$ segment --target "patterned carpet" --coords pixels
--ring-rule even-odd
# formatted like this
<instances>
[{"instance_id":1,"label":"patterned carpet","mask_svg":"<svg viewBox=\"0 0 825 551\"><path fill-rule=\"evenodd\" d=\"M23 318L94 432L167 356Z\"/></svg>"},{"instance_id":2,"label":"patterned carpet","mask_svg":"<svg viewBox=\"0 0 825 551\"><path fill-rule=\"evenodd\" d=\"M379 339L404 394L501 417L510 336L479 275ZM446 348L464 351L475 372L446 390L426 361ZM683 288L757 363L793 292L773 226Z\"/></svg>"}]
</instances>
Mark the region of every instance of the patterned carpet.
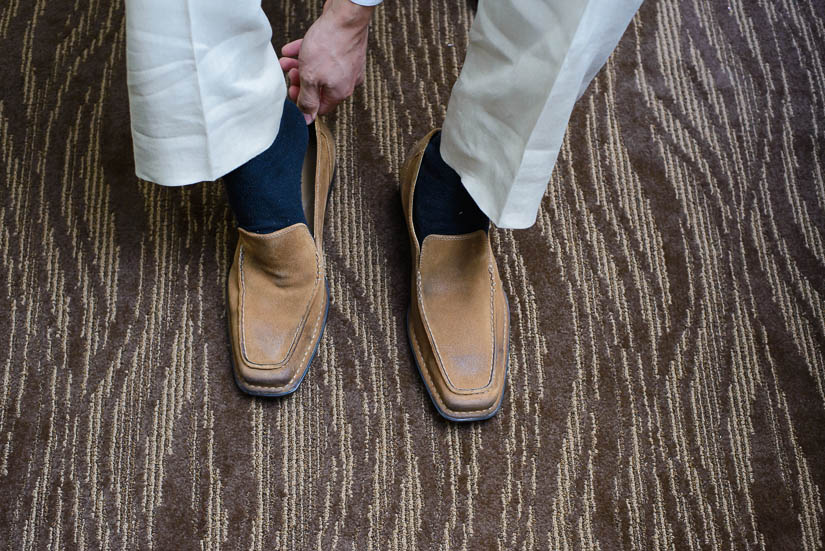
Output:
<instances>
[{"instance_id":1,"label":"patterned carpet","mask_svg":"<svg viewBox=\"0 0 825 551\"><path fill-rule=\"evenodd\" d=\"M825 516L825 3L782 0L650 0L575 111L537 223L530 231L494 231L494 243L512 312L511 370L502 413L490 421L458 427L437 417L412 362L403 326L409 283L408 245L400 213L397 172L408 147L440 121L466 47L471 8L463 1L389 1L376 12L366 84L330 120L338 141L339 178L332 195L326 233L332 306L320 353L299 392L287 399L255 399L239 393L232 381L225 327L224 285L234 244L233 223L220 183L168 190L134 178L125 83L124 1L6 0L0 8L0 259L0 548L19 550L67 549L514 550L547 549L823 549ZM319 2L265 1L279 44L299 36L319 11Z\"/></svg>"}]
</instances>

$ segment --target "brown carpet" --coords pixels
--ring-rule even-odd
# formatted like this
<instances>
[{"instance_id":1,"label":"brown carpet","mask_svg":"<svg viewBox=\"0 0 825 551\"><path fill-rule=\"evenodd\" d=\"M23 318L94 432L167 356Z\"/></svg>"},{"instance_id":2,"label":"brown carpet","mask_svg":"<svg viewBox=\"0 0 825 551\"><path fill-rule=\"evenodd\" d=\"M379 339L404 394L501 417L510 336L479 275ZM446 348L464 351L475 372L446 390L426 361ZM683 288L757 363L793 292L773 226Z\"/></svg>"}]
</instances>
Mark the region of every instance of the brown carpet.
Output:
<instances>
[{"instance_id":1,"label":"brown carpet","mask_svg":"<svg viewBox=\"0 0 825 551\"><path fill-rule=\"evenodd\" d=\"M337 549L355 550L704 549L823 549L825 460L825 3L782 0L650 0L636 17L615 53L576 108L536 226L527 231L495 231L494 242L512 312L511 370L502 412L489 422L458 426L437 417L412 362L403 328L409 281L408 247L400 213L397 172L408 147L441 119L466 47L471 11L464 1L390 0L376 13L367 81L330 121L337 137L339 169L326 230L332 307L319 354L299 392L285 399L254 399L233 385L225 330L224 283L235 240L232 220L220 183L168 190L134 178L125 83L123 1L6 0L0 8L0 275L0 547L7 549ZM320 2L265 1L278 37L297 38L319 10Z\"/></svg>"}]
</instances>

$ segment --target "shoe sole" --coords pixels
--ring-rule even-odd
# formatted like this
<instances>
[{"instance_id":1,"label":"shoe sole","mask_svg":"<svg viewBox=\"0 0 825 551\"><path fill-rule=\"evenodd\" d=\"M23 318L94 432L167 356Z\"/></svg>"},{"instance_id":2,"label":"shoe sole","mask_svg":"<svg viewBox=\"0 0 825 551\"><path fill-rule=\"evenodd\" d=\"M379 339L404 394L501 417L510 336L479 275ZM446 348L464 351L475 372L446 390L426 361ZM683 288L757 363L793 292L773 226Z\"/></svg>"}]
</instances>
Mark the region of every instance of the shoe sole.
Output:
<instances>
[{"instance_id":1,"label":"shoe sole","mask_svg":"<svg viewBox=\"0 0 825 551\"><path fill-rule=\"evenodd\" d=\"M510 319L509 302L505 294L505 302L507 306L507 322L508 332L505 350L506 350L504 384L501 397L495 409L491 412L482 416L474 417L456 417L449 414L440 407L434 397L423 375L421 367L419 363L413 347L410 326L410 313L411 307L408 307L406 318L406 328L410 352L424 387L433 405L438 413L447 420L460 423L487 420L495 416L499 411L503 405L504 393L507 387L507 377L509 369L509 323Z\"/></svg>"}]
</instances>

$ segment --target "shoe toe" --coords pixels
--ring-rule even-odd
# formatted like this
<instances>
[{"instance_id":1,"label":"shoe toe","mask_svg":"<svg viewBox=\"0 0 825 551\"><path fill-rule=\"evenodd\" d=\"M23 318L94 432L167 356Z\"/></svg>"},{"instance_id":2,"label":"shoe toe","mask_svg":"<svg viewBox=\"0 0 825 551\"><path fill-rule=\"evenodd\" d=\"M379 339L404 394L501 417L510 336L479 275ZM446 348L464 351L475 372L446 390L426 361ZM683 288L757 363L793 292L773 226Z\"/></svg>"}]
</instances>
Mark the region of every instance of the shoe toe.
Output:
<instances>
[{"instance_id":1,"label":"shoe toe","mask_svg":"<svg viewBox=\"0 0 825 551\"><path fill-rule=\"evenodd\" d=\"M252 235L242 231L229 282L230 327L236 383L246 392L259 395L280 395L292 393L299 385L312 359L324 325L328 294L313 240L305 224L296 225L265 236Z\"/></svg>"}]
</instances>

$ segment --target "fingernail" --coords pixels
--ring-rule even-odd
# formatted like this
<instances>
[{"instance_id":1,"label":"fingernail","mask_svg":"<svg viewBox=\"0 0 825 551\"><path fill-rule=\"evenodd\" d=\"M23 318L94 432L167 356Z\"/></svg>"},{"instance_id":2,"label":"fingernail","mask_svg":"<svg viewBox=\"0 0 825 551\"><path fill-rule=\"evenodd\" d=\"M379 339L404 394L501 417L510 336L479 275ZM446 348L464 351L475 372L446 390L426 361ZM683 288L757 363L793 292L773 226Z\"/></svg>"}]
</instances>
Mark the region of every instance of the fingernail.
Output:
<instances>
[{"instance_id":1,"label":"fingernail","mask_svg":"<svg viewBox=\"0 0 825 551\"><path fill-rule=\"evenodd\" d=\"M307 125L309 125L313 122L314 118L312 115L304 113L303 115L305 119Z\"/></svg>"}]
</instances>

